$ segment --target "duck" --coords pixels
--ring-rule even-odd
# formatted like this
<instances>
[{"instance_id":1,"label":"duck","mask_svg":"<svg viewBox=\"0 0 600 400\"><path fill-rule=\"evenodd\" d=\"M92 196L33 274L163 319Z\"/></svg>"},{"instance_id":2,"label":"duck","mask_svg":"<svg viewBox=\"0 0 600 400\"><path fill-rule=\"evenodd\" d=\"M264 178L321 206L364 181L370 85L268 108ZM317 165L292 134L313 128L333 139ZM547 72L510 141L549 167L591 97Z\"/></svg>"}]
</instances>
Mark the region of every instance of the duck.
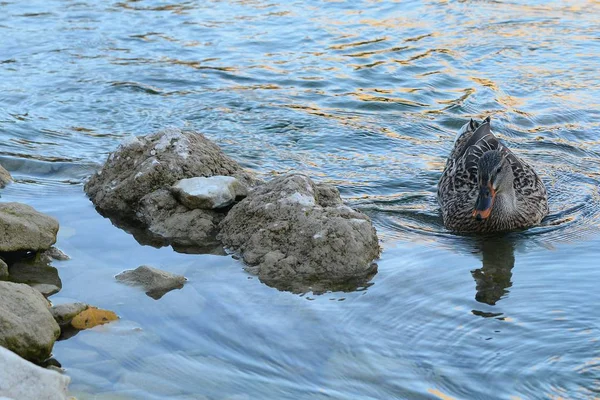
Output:
<instances>
[{"instance_id":1,"label":"duck","mask_svg":"<svg viewBox=\"0 0 600 400\"><path fill-rule=\"evenodd\" d=\"M538 225L549 212L546 188L532 167L515 154L495 136L491 129L491 119L489 116L480 123L472 119L462 126L455 139L453 148L448 158L438 185L437 197L445 227L450 231L468 233L489 233L522 230Z\"/></svg>"}]
</instances>

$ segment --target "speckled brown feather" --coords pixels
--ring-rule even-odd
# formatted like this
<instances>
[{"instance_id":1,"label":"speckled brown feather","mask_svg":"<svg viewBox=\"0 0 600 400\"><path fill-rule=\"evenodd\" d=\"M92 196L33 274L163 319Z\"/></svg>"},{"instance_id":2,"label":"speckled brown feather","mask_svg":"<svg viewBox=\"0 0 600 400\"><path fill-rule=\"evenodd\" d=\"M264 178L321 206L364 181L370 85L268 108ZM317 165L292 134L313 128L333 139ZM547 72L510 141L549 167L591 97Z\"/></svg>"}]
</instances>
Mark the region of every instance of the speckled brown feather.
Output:
<instances>
[{"instance_id":1,"label":"speckled brown feather","mask_svg":"<svg viewBox=\"0 0 600 400\"><path fill-rule=\"evenodd\" d=\"M527 228L537 224L548 214L547 196L545 187L533 169L513 153L497 139L489 129L489 119L477 129L473 129L476 125L469 124L465 130L457 139L438 185L438 201L440 205L445 226L450 230L462 232L494 232L507 231ZM478 193L478 185L477 180L479 160L486 151L498 150L504 153L509 162L513 173L517 212L510 215L499 215L492 212L489 218L482 221L478 221L472 217L473 209ZM487 132L482 132L482 127L487 123Z\"/></svg>"}]
</instances>

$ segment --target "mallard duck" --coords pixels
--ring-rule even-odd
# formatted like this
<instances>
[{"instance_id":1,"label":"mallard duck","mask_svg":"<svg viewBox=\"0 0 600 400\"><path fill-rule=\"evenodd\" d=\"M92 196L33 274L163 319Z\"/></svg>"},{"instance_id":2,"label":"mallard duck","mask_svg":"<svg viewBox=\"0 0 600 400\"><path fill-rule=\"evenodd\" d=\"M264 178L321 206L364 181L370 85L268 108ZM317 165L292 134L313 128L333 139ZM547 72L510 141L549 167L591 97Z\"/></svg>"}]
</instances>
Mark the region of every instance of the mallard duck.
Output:
<instances>
[{"instance_id":1,"label":"mallard duck","mask_svg":"<svg viewBox=\"0 0 600 400\"><path fill-rule=\"evenodd\" d=\"M532 168L509 149L491 132L489 116L481 123L472 120L463 126L456 137L453 149L448 159L438 186L438 202L441 208L444 225L450 230L460 232L502 232L523 229L539 224L548 213L547 193L544 185Z\"/></svg>"}]
</instances>

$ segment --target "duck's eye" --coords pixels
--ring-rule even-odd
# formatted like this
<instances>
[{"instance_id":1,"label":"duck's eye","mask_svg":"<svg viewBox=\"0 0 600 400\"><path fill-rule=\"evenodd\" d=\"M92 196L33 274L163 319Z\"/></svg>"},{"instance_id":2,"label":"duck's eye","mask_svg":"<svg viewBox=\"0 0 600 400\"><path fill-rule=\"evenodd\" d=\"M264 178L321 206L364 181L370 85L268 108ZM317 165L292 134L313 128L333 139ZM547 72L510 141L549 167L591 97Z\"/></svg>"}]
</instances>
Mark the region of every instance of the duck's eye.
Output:
<instances>
[{"instance_id":1,"label":"duck's eye","mask_svg":"<svg viewBox=\"0 0 600 400\"><path fill-rule=\"evenodd\" d=\"M497 175L498 174L502 172L502 167L498 167L498 169L496 171Z\"/></svg>"}]
</instances>

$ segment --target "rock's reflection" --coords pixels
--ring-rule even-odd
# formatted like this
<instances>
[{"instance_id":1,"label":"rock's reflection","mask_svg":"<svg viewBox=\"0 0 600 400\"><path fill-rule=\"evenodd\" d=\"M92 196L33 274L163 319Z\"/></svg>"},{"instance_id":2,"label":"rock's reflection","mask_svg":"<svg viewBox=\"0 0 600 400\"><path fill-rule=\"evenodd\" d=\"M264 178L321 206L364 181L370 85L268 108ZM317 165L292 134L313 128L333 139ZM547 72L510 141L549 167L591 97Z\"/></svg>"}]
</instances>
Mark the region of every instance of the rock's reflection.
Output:
<instances>
[{"instance_id":1,"label":"rock's reflection","mask_svg":"<svg viewBox=\"0 0 600 400\"><path fill-rule=\"evenodd\" d=\"M480 240L477 245L482 255L482 267L471 272L476 284L476 292L475 299L479 302L494 306L508 291L511 286L512 270L515 264L514 247L514 238L503 236L489 237Z\"/></svg>"}]
</instances>

